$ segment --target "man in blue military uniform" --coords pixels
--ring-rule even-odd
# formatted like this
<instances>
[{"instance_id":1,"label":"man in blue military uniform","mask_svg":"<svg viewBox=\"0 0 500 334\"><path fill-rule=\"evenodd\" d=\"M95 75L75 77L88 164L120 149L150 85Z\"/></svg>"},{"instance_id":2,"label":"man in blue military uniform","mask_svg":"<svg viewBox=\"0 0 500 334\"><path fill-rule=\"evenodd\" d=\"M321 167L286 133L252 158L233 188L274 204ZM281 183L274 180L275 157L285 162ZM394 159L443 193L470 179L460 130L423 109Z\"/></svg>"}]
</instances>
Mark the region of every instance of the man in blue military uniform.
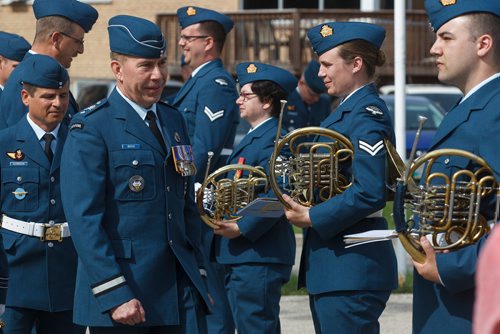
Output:
<instances>
[{"instance_id":1,"label":"man in blue military uniform","mask_svg":"<svg viewBox=\"0 0 500 334\"><path fill-rule=\"evenodd\" d=\"M185 64L192 69L191 77L185 83L175 97L173 104L183 115L186 121L191 142L193 146L194 159L197 169L196 182L202 182L205 175L209 150L214 153L211 163L211 172L224 164L232 149L239 118L238 108L235 102L238 96L235 83L231 75L224 69L220 57L226 37L233 27L234 23L228 16L209 9L192 6L178 8L177 13L181 29L181 35L178 44L183 50ZM223 272L213 261L207 268L213 275L209 275L209 290L217 301L213 308L213 312L207 318L209 332L214 333L233 333L234 329L227 300L223 286ZM203 225L203 246L205 254L210 256L213 233L207 226Z\"/></svg>"},{"instance_id":2,"label":"man in blue military uniform","mask_svg":"<svg viewBox=\"0 0 500 334\"><path fill-rule=\"evenodd\" d=\"M469 151L485 159L495 173L496 179L500 180L500 158L497 145L500 139L500 46L500 3L496 1L476 1L472 0L452 1L426 0L425 5L432 26L436 34L436 40L430 51L435 56L439 81L456 86L465 94L459 104L449 111L437 131L430 149L453 148ZM471 323L474 298L474 281L477 259L485 238L473 245L453 252L436 254L427 240L423 238L421 242L426 253L426 261L422 264L414 262L415 268L413 298L413 332L418 333L468 333L472 331ZM432 173L443 173L448 176L459 168L473 169L475 166L465 166L461 159L450 159L433 164ZM494 204L483 202L480 208L487 219L494 218Z\"/></svg>"},{"instance_id":3,"label":"man in blue military uniform","mask_svg":"<svg viewBox=\"0 0 500 334\"><path fill-rule=\"evenodd\" d=\"M200 234L199 216L194 202L193 185L194 168L189 138L182 116L179 112L159 100L167 78L166 40L160 30L153 22L137 17L120 15L110 18L108 25L111 54L111 68L116 79L116 87L108 98L76 115L73 119L63 154L62 175L66 181L62 188L64 206L79 257L75 302L74 321L79 324L90 326L90 333L204 333L206 329L205 315L209 302L203 277L202 258L199 248Z\"/></svg>"},{"instance_id":4,"label":"man in blue military uniform","mask_svg":"<svg viewBox=\"0 0 500 334\"><path fill-rule=\"evenodd\" d=\"M296 129L311 126L317 126L331 113L331 99L326 93L326 88L321 78L318 77L320 65L316 60L311 60L306 67L298 82L296 89L289 95L286 108L283 117L283 128L290 132Z\"/></svg>"},{"instance_id":5,"label":"man in blue military uniform","mask_svg":"<svg viewBox=\"0 0 500 334\"><path fill-rule=\"evenodd\" d=\"M195 162L198 172L196 178L196 182L202 182L204 177L208 158L207 153L211 150L214 154L211 165L213 170L224 163L232 148L239 119L238 109L235 102L237 95L235 83L230 74L224 69L220 57L226 36L234 26L231 19L225 15L214 11L198 7L190 6L177 9L177 13L182 30L178 45L183 49L186 65L192 68L191 78L187 81L176 95L173 104L177 109L181 111L186 120L190 137L193 147Z\"/></svg>"},{"instance_id":6,"label":"man in blue military uniform","mask_svg":"<svg viewBox=\"0 0 500 334\"><path fill-rule=\"evenodd\" d=\"M91 5L75 0L34 0L33 9L36 20L36 31L34 41L31 49L24 58L28 58L33 54L41 54L51 56L67 69L70 68L73 59L84 52L84 35L89 32L98 17L98 13ZM16 123L26 114L27 110L21 101L21 86L18 84L23 65L22 61L17 68L12 72L10 80L8 80L0 101L0 130ZM70 104L66 115L67 120L79 110L75 100L70 91Z\"/></svg>"},{"instance_id":7,"label":"man in blue military uniform","mask_svg":"<svg viewBox=\"0 0 500 334\"><path fill-rule=\"evenodd\" d=\"M73 298L75 285L77 258L63 210L60 189L61 179L59 175L62 149L67 135L67 127L61 123L66 113L69 101L69 78L66 70L52 58L44 55L33 55L25 62L25 70L21 73L22 85L22 101L28 108L28 114L15 125L0 132L0 150L5 153L0 158L2 183L1 188L2 235L9 266L9 282L4 319L6 324L5 333L29 333L36 322L37 333L85 333L85 328L73 324L72 319Z\"/></svg>"},{"instance_id":8,"label":"man in blue military uniform","mask_svg":"<svg viewBox=\"0 0 500 334\"><path fill-rule=\"evenodd\" d=\"M392 289L397 288L397 274L395 254L391 242L370 243L346 249L343 240L345 234L358 233L373 229L387 229L387 223L381 214L386 202L387 151L384 140L395 141L392 125L386 104L379 97L373 81L376 67L384 64L385 58L380 48L385 37L385 30L382 26L358 22L327 22L312 28L307 34L314 50L318 54L321 65L319 75L323 79L329 94L344 99L338 108L321 123L321 127L336 131L348 138L353 146L353 161L348 167L341 163L339 172L348 180L353 180L351 185L344 191L310 208L300 205L287 196L283 196L291 208L286 210L286 215L290 222L299 227L306 228L299 272L299 286L307 286L316 333L380 333L378 319L383 311ZM318 137L318 143L329 141L324 137Z\"/></svg>"},{"instance_id":9,"label":"man in blue military uniform","mask_svg":"<svg viewBox=\"0 0 500 334\"><path fill-rule=\"evenodd\" d=\"M0 99L3 92L4 86L7 80L11 73L23 58L28 51L32 46L22 37L18 35L6 32L0 31Z\"/></svg>"}]
</instances>

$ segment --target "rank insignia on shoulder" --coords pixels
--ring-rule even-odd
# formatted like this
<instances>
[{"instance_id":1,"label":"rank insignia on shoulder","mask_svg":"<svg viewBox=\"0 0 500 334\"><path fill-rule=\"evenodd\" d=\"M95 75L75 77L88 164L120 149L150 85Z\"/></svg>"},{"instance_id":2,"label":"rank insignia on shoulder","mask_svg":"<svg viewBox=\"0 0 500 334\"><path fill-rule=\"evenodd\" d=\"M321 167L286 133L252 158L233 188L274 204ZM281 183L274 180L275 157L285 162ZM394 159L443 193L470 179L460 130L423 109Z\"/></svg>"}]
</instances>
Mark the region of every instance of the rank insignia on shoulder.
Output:
<instances>
[{"instance_id":1,"label":"rank insignia on shoulder","mask_svg":"<svg viewBox=\"0 0 500 334\"><path fill-rule=\"evenodd\" d=\"M70 130L71 131L77 129L83 129L84 125L83 123L73 123L72 125L71 123Z\"/></svg>"},{"instance_id":2,"label":"rank insignia on shoulder","mask_svg":"<svg viewBox=\"0 0 500 334\"><path fill-rule=\"evenodd\" d=\"M192 176L196 174L196 168L194 163L194 159L191 145L180 145L172 147L172 153L174 161L174 165L177 172L182 176Z\"/></svg>"},{"instance_id":3,"label":"rank insignia on shoulder","mask_svg":"<svg viewBox=\"0 0 500 334\"><path fill-rule=\"evenodd\" d=\"M215 82L222 86L227 86L228 84L226 80L221 78L217 78L216 80L215 78Z\"/></svg>"},{"instance_id":4,"label":"rank insignia on shoulder","mask_svg":"<svg viewBox=\"0 0 500 334\"><path fill-rule=\"evenodd\" d=\"M212 112L212 110L207 106L205 106L204 111L204 112L206 115L210 120L212 122L218 119L219 118L223 117L224 113L224 111L223 109L216 112Z\"/></svg>"},{"instance_id":5,"label":"rank insignia on shoulder","mask_svg":"<svg viewBox=\"0 0 500 334\"><path fill-rule=\"evenodd\" d=\"M16 161L18 161L23 160L25 156L21 149L18 149L14 152L6 152L7 156L12 159Z\"/></svg>"},{"instance_id":6,"label":"rank insignia on shoulder","mask_svg":"<svg viewBox=\"0 0 500 334\"><path fill-rule=\"evenodd\" d=\"M143 190L144 188L144 179L142 176L138 175L133 175L129 180L129 189L134 192L139 192Z\"/></svg>"},{"instance_id":7,"label":"rank insignia on shoulder","mask_svg":"<svg viewBox=\"0 0 500 334\"><path fill-rule=\"evenodd\" d=\"M373 115L375 116L379 116L383 115L383 111L379 108L376 106L370 105L372 106L368 106L364 109Z\"/></svg>"}]
</instances>

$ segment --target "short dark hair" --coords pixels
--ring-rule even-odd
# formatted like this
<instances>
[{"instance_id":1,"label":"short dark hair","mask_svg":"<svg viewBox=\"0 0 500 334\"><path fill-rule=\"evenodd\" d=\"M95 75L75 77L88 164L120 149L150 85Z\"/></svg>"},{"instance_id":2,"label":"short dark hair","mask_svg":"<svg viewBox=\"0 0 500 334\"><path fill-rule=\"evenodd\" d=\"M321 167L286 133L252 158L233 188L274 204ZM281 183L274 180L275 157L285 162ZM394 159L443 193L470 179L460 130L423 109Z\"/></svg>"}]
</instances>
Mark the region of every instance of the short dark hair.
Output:
<instances>
[{"instance_id":1,"label":"short dark hair","mask_svg":"<svg viewBox=\"0 0 500 334\"><path fill-rule=\"evenodd\" d=\"M471 37L474 41L475 40L482 35L487 34L491 36L494 42L493 45L493 55L497 60L500 56L500 17L489 13L473 13L468 15L469 19L469 26Z\"/></svg>"},{"instance_id":2,"label":"short dark hair","mask_svg":"<svg viewBox=\"0 0 500 334\"><path fill-rule=\"evenodd\" d=\"M74 30L73 26L74 24L73 22L63 17L59 16L49 16L38 19L36 22L36 31L34 41L37 42L41 42L46 41L50 37L53 32L63 32L69 34L73 34Z\"/></svg>"},{"instance_id":3,"label":"short dark hair","mask_svg":"<svg viewBox=\"0 0 500 334\"><path fill-rule=\"evenodd\" d=\"M33 97L38 87L27 83L23 83L23 89L27 91L30 96Z\"/></svg>"},{"instance_id":4,"label":"short dark hair","mask_svg":"<svg viewBox=\"0 0 500 334\"><path fill-rule=\"evenodd\" d=\"M376 68L384 65L386 60L385 54L382 50L378 49L372 44L364 40L358 39L356 40L350 41L339 46L338 53L341 58L348 63L353 61L355 57L361 57L365 65L367 75L371 79L374 77Z\"/></svg>"},{"instance_id":5,"label":"short dark hair","mask_svg":"<svg viewBox=\"0 0 500 334\"><path fill-rule=\"evenodd\" d=\"M216 46L218 52L221 53L225 42L226 36L223 26L219 23L215 21L202 21L199 26L200 34L207 35L212 37Z\"/></svg>"},{"instance_id":6,"label":"short dark hair","mask_svg":"<svg viewBox=\"0 0 500 334\"><path fill-rule=\"evenodd\" d=\"M266 80L260 80L252 82L252 90L257 96L262 103L271 103L272 107L271 114L272 117L279 117L281 110L281 105L280 100L286 100L288 95L278 84L272 81Z\"/></svg>"}]
</instances>

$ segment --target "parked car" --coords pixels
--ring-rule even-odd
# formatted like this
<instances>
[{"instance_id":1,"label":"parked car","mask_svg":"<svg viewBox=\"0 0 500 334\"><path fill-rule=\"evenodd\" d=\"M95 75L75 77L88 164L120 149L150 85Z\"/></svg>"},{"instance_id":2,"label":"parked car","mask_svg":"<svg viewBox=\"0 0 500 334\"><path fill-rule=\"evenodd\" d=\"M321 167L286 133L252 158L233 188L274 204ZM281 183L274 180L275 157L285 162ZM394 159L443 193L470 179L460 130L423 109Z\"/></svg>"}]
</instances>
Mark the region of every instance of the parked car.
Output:
<instances>
[{"instance_id":1,"label":"parked car","mask_svg":"<svg viewBox=\"0 0 500 334\"><path fill-rule=\"evenodd\" d=\"M463 96L462 92L456 87L452 86L448 86L437 84L406 84L406 95L415 95L422 96L426 97L437 104L445 112L447 112L453 108L456 104ZM384 95L393 95L395 91L395 85L388 85L380 87L379 91Z\"/></svg>"},{"instance_id":2,"label":"parked car","mask_svg":"<svg viewBox=\"0 0 500 334\"><path fill-rule=\"evenodd\" d=\"M418 96L406 95L406 159L410 158L409 157L419 124L418 116L423 116L427 118L427 120L424 124L417 146L416 157L420 156L427 151L431 144L436 131L444 117L444 116L440 108L427 98L422 96ZM381 95L381 97L386 103L394 123L394 95Z\"/></svg>"}]
</instances>

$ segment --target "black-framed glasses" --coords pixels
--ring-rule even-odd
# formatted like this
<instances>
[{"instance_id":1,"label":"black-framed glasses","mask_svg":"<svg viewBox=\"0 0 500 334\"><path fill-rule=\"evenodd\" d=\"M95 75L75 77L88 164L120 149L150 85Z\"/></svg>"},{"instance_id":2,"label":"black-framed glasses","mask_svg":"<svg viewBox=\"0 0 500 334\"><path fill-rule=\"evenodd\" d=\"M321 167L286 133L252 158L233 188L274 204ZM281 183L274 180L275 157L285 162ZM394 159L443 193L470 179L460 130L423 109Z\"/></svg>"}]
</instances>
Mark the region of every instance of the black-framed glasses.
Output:
<instances>
[{"instance_id":1,"label":"black-framed glasses","mask_svg":"<svg viewBox=\"0 0 500 334\"><path fill-rule=\"evenodd\" d=\"M71 35L60 31L59 33L62 35L67 37L75 41L79 44L83 46L84 44L84 40L82 39L77 38Z\"/></svg>"},{"instance_id":2,"label":"black-framed glasses","mask_svg":"<svg viewBox=\"0 0 500 334\"><path fill-rule=\"evenodd\" d=\"M180 35L180 40L183 40L189 43L193 41L194 40L201 38L207 38L210 36L204 35Z\"/></svg>"},{"instance_id":3,"label":"black-framed glasses","mask_svg":"<svg viewBox=\"0 0 500 334\"><path fill-rule=\"evenodd\" d=\"M239 97L243 99L243 102L245 102L258 95L255 93L250 93L241 91L239 95Z\"/></svg>"}]
</instances>

